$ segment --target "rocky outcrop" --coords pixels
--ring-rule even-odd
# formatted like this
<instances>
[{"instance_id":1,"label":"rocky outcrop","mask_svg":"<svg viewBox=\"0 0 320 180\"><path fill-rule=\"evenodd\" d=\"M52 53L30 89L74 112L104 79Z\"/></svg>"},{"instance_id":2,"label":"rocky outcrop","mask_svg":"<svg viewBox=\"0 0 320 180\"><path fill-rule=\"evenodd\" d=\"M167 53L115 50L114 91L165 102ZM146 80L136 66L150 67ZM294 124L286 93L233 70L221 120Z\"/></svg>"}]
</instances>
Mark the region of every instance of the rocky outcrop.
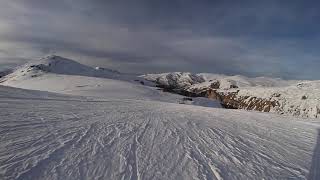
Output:
<instances>
[{"instance_id":1,"label":"rocky outcrop","mask_svg":"<svg viewBox=\"0 0 320 180\"><path fill-rule=\"evenodd\" d=\"M2 70L4 71L0 71L0 78L1 78L11 73L13 71L11 70Z\"/></svg>"},{"instance_id":2,"label":"rocky outcrop","mask_svg":"<svg viewBox=\"0 0 320 180\"><path fill-rule=\"evenodd\" d=\"M191 86L195 84L198 84L206 81L205 80L202 76L199 76L191 73L175 72L173 73L155 74L149 74L145 76L141 76L144 78L149 81L155 82L157 86L163 88L167 90L179 90L186 89Z\"/></svg>"},{"instance_id":3,"label":"rocky outcrop","mask_svg":"<svg viewBox=\"0 0 320 180\"><path fill-rule=\"evenodd\" d=\"M209 87L209 88L192 89L190 93L190 89L182 90L181 89L179 94L195 97L206 97L210 99L212 99L219 100L222 106L223 107L229 109L239 109L254 110L264 112L269 112L280 105L278 101L269 99L256 97L252 96L242 96L238 95L239 90L230 91L226 91Z\"/></svg>"},{"instance_id":4,"label":"rocky outcrop","mask_svg":"<svg viewBox=\"0 0 320 180\"><path fill-rule=\"evenodd\" d=\"M269 112L273 109L280 105L278 101L263 98L248 96L242 96L238 95L239 90L234 92L220 92L222 91L217 92L217 90L210 90L208 91L207 92L207 97L209 98L216 99L220 101L222 106L228 109L237 109L254 110L264 112Z\"/></svg>"}]
</instances>

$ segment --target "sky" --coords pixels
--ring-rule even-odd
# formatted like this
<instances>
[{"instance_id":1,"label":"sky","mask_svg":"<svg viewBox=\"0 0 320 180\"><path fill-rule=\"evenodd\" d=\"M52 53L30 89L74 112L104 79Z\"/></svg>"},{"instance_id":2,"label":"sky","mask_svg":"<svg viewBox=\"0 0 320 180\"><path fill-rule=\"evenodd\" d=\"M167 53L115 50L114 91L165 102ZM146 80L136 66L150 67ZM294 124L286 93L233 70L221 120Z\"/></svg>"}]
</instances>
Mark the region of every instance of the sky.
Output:
<instances>
[{"instance_id":1,"label":"sky","mask_svg":"<svg viewBox=\"0 0 320 180\"><path fill-rule=\"evenodd\" d=\"M243 0L239 1L221 0L77 0L1 0L0 5L0 69L12 67L49 54L55 54L70 58L91 66L102 66L116 69L123 72L140 73L153 73L175 71L204 72L234 75L238 74L252 77L261 76L278 77L286 79L320 79L320 53L319 49L320 31L320 5L317 1L289 0Z\"/></svg>"}]
</instances>

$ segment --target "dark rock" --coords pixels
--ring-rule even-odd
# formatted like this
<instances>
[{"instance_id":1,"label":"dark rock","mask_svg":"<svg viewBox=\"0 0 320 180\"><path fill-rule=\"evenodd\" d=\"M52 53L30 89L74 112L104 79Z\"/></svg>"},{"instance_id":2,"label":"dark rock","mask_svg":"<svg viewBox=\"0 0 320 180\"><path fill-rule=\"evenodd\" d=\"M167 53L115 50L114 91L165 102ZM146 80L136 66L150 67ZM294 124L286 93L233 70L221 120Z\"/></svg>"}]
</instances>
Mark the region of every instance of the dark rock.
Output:
<instances>
[{"instance_id":1,"label":"dark rock","mask_svg":"<svg viewBox=\"0 0 320 180\"><path fill-rule=\"evenodd\" d=\"M238 86L234 85L230 85L230 88L238 88Z\"/></svg>"},{"instance_id":2,"label":"dark rock","mask_svg":"<svg viewBox=\"0 0 320 180\"><path fill-rule=\"evenodd\" d=\"M183 100L184 101L193 101L193 99L188 97L184 97Z\"/></svg>"}]
</instances>

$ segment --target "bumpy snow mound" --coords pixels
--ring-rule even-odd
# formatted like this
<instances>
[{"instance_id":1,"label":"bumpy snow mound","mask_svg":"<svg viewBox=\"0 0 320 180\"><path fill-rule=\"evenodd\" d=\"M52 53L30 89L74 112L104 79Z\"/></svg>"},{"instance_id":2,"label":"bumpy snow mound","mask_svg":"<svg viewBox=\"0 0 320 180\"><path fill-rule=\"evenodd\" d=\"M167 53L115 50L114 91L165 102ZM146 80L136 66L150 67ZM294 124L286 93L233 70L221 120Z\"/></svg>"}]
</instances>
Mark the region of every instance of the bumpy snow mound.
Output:
<instances>
[{"instance_id":1,"label":"bumpy snow mound","mask_svg":"<svg viewBox=\"0 0 320 180\"><path fill-rule=\"evenodd\" d=\"M168 88L174 88L179 89L188 87L194 84L196 84L201 83L205 81L203 77L195 74L190 73L178 72L173 72L173 73L153 74L148 74L141 77L143 77L147 80L154 82L160 86L162 86Z\"/></svg>"},{"instance_id":2,"label":"bumpy snow mound","mask_svg":"<svg viewBox=\"0 0 320 180\"><path fill-rule=\"evenodd\" d=\"M16 81L31 78L37 77L47 73L61 74L68 75L73 75L93 77L109 77L118 76L119 72L112 70L104 68L97 67L97 68L90 67L79 63L73 60L53 55L51 55L46 57L39 60L29 62L22 66L17 68L11 73L2 78L1 82L8 81Z\"/></svg>"}]
</instances>

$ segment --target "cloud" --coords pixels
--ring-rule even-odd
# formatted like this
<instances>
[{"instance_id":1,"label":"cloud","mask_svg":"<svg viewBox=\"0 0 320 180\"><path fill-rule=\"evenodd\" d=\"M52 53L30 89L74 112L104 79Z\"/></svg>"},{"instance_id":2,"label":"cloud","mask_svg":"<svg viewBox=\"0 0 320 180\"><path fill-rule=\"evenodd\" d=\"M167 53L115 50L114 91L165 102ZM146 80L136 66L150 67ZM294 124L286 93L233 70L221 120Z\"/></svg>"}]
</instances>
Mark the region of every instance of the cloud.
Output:
<instances>
[{"instance_id":1,"label":"cloud","mask_svg":"<svg viewBox=\"0 0 320 180\"><path fill-rule=\"evenodd\" d=\"M85 64L113 67L122 71L142 73L151 72L178 71L207 72L231 74L239 74L251 76L270 76L294 79L302 78L317 79L320 74L315 68L319 63L318 58L320 54L317 49L317 43L319 39L319 25L314 23L312 19L320 17L315 4L302 4L297 1L266 1L257 3L256 1L245 1L241 3L232 1L212 1L201 0L196 2L191 0L165 0L161 1L139 0L128 1L122 0L112 0L108 1L100 0L60 0L54 1L32 0L5 0L0 6L0 64L13 64L22 63L25 59L38 58L46 54L54 52L76 59Z\"/></svg>"}]
</instances>

